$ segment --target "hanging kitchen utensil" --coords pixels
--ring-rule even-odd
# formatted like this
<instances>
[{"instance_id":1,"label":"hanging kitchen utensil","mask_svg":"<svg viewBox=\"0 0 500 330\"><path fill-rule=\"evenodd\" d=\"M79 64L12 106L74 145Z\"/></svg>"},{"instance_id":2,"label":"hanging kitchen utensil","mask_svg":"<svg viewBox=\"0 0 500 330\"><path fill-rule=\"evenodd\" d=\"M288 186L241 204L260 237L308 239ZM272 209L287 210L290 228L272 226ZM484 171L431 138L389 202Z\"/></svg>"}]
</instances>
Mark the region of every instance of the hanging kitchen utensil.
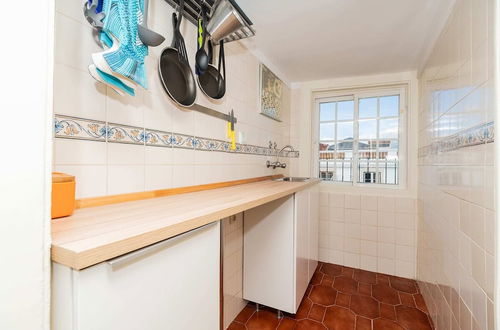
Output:
<instances>
[{"instance_id":1,"label":"hanging kitchen utensil","mask_svg":"<svg viewBox=\"0 0 500 330\"><path fill-rule=\"evenodd\" d=\"M85 1L83 9L84 15L87 21L96 29L102 29L103 25L103 20L105 16L102 12L102 0L101 1L97 0L87 0L89 1Z\"/></svg>"},{"instance_id":2,"label":"hanging kitchen utensil","mask_svg":"<svg viewBox=\"0 0 500 330\"><path fill-rule=\"evenodd\" d=\"M225 77L221 73L221 69L222 67L224 71L225 76L225 66L224 51L223 42L221 42L221 47L219 53L219 68L217 69L213 64L213 46L211 41L209 41L208 46L208 52L209 64L204 74L198 76L198 84L203 93L209 97L215 99L219 99L223 97L225 93Z\"/></svg>"},{"instance_id":3,"label":"hanging kitchen utensil","mask_svg":"<svg viewBox=\"0 0 500 330\"><path fill-rule=\"evenodd\" d=\"M218 3L207 26L207 31L211 36L213 41L217 43L225 37L246 26L245 21L249 22L250 20L245 16L243 12L235 2L231 0L220 0Z\"/></svg>"},{"instance_id":4,"label":"hanging kitchen utensil","mask_svg":"<svg viewBox=\"0 0 500 330\"><path fill-rule=\"evenodd\" d=\"M217 99L223 98L226 92L226 74L225 59L224 44L224 40L220 40L219 53L219 57L218 70L220 74L219 79L222 81L219 81L219 92L216 98Z\"/></svg>"},{"instance_id":5,"label":"hanging kitchen utensil","mask_svg":"<svg viewBox=\"0 0 500 330\"><path fill-rule=\"evenodd\" d=\"M169 96L178 104L184 107L189 107L193 105L196 99L196 83L188 59L183 38L179 28L182 20L182 16L184 8L184 0L180 0L178 16L173 12L172 19L174 27L173 37L171 46L164 49L160 55L159 66L159 74L164 88Z\"/></svg>"},{"instance_id":6,"label":"hanging kitchen utensil","mask_svg":"<svg viewBox=\"0 0 500 330\"><path fill-rule=\"evenodd\" d=\"M147 24L148 14L149 0L144 0L144 7L143 18L142 22L138 27L138 33L139 37L143 44L154 47L159 46L166 39L162 35L153 31L148 28Z\"/></svg>"},{"instance_id":7,"label":"hanging kitchen utensil","mask_svg":"<svg viewBox=\"0 0 500 330\"><path fill-rule=\"evenodd\" d=\"M206 70L208 66L209 62L207 53L206 53L204 45L205 45L206 33L206 20L207 22L205 8L201 3L201 16L198 20L197 39L197 50L195 58L196 70L197 75L203 74Z\"/></svg>"}]
</instances>

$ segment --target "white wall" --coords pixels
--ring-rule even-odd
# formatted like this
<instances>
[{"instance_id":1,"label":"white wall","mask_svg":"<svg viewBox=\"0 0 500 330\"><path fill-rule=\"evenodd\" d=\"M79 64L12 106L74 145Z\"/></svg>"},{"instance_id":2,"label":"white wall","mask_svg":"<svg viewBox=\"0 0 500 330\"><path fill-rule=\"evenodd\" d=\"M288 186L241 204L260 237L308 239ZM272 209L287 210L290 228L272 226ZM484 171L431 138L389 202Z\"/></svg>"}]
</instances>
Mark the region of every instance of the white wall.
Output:
<instances>
[{"instance_id":1,"label":"white wall","mask_svg":"<svg viewBox=\"0 0 500 330\"><path fill-rule=\"evenodd\" d=\"M53 0L43 1L13 2L9 4L9 14L4 16L0 22L0 27L4 32L1 56L3 80L0 102L4 124L0 146L2 153L2 161L0 168L0 328L20 330L49 329L49 304L50 258L49 242L50 214L51 126L52 69L53 39Z\"/></svg>"},{"instance_id":2,"label":"white wall","mask_svg":"<svg viewBox=\"0 0 500 330\"><path fill-rule=\"evenodd\" d=\"M494 305L498 305L495 295L495 275L498 265L496 247L498 240L497 204L495 200L495 159L498 155L493 137L494 120L498 115L495 86L498 54L496 44L498 40L496 8L498 0L458 0L442 32L420 77L419 146L419 169L418 198L419 202L418 243L418 278L422 292L437 329L494 329Z\"/></svg>"}]
</instances>

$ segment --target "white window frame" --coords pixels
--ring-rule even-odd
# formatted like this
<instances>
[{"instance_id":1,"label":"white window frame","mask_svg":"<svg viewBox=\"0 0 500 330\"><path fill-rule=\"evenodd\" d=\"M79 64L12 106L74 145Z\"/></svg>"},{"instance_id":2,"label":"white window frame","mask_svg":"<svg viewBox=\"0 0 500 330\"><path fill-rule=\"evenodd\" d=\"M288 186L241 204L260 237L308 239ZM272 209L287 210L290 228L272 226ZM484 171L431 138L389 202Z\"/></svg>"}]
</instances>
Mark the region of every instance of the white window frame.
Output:
<instances>
[{"instance_id":1,"label":"white window frame","mask_svg":"<svg viewBox=\"0 0 500 330\"><path fill-rule=\"evenodd\" d=\"M312 135L312 146L313 162L311 168L312 172L311 177L319 177L319 129L320 125L319 114L320 103L332 102L344 100L354 100L354 126L353 131L354 135L353 156L351 174L352 178L352 182L327 181L321 181L327 184L358 187L375 188L406 189L408 185L407 180L408 158L408 99L408 84L393 86L381 86L365 88L321 92L313 94ZM398 153L399 167L399 179L398 184L368 183L358 182L359 178L358 166L359 162L358 144L359 140L359 100L363 98L388 96L399 95L400 99L399 122L399 149ZM381 117L377 113L377 120Z\"/></svg>"}]
</instances>

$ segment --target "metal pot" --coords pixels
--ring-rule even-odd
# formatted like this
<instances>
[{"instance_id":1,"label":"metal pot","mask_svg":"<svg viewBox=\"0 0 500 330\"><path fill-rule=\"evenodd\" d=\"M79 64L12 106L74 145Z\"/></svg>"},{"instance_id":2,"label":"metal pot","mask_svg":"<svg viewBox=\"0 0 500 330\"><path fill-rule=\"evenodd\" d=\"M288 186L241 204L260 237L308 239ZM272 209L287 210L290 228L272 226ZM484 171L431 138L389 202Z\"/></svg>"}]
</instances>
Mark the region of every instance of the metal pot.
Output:
<instances>
[{"instance_id":1,"label":"metal pot","mask_svg":"<svg viewBox=\"0 0 500 330\"><path fill-rule=\"evenodd\" d=\"M213 41L217 44L218 42L239 29L246 26L245 21L244 15L239 8L235 3L229 0L221 0L217 5L207 26L207 31L211 36Z\"/></svg>"}]
</instances>

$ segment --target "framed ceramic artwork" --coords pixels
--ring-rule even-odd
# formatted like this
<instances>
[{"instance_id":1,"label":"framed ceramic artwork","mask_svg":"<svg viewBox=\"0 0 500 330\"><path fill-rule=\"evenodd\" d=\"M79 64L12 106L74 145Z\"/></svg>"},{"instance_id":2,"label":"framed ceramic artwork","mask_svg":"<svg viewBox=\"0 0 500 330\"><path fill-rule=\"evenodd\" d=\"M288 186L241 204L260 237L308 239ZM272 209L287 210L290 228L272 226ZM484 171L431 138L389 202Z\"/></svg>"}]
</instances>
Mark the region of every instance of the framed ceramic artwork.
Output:
<instances>
[{"instance_id":1,"label":"framed ceramic artwork","mask_svg":"<svg viewBox=\"0 0 500 330\"><path fill-rule=\"evenodd\" d=\"M277 121L281 121L280 116L282 104L283 87L284 83L271 71L263 64L260 64L260 104L261 106L260 113L265 116Z\"/></svg>"}]
</instances>

